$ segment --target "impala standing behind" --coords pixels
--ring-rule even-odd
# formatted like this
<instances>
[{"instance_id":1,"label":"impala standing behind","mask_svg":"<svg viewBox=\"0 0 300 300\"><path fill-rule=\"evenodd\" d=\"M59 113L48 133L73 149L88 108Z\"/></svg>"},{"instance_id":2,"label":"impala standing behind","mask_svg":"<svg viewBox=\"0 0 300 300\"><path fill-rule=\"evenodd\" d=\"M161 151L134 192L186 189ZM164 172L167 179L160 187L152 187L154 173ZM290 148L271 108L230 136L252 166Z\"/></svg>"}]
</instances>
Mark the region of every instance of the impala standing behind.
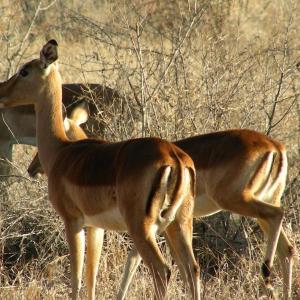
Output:
<instances>
[{"instance_id":1,"label":"impala standing behind","mask_svg":"<svg viewBox=\"0 0 300 300\"><path fill-rule=\"evenodd\" d=\"M34 108L31 104L24 106L1 109L0 124L0 177L3 176L9 175L11 167L8 161L12 161L12 148L14 144L19 144L36 145L36 122ZM121 95L116 91L109 87L98 84L87 84L71 83L62 85L62 91L63 103L66 109L67 115L69 117L72 110L77 103L88 99L90 113L92 117L87 124L87 128L91 129L95 126L99 132L103 129L103 124L98 123L94 119L98 112L94 103L99 103L110 106L114 101L118 101L121 99Z\"/></svg>"}]
</instances>

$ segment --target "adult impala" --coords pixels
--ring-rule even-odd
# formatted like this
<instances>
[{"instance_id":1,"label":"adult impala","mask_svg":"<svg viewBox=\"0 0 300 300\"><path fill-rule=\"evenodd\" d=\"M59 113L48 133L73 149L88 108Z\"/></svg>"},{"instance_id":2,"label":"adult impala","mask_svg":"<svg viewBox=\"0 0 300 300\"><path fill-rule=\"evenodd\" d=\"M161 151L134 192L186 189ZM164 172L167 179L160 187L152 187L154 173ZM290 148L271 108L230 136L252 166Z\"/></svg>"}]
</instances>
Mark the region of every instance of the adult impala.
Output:
<instances>
[{"instance_id":1,"label":"adult impala","mask_svg":"<svg viewBox=\"0 0 300 300\"><path fill-rule=\"evenodd\" d=\"M103 237L103 229L128 230L137 249L148 266L154 279L155 295L158 300L164 298L169 277L169 271L156 242L155 233L164 232L184 279L189 283L192 293L193 299L200 299L199 267L195 260L192 249L192 221L195 172L193 163L189 156L174 145L162 140L154 138L137 139L116 143L87 139L80 141L70 141L66 136L63 125L61 100L62 96L61 79L55 62L57 58L57 42L51 39L41 50L40 59L36 59L24 65L19 72L0 85L0 103L2 107L8 107L34 103L37 120L37 141L40 160L48 179L49 199L58 213L63 219L70 251L72 286L72 298L77 299L80 288L84 253L84 233L83 228L87 226L87 286L89 299L94 299L95 287L95 278Z\"/></svg>"},{"instance_id":2,"label":"adult impala","mask_svg":"<svg viewBox=\"0 0 300 300\"><path fill-rule=\"evenodd\" d=\"M246 216L254 217L268 238L266 252L262 268L262 272L265 284L271 295L275 298L270 278L274 257L276 249L279 258L283 275L284 293L284 299L290 299L291 295L292 273L293 259L295 250L281 227L283 212L279 205L285 186L287 171L287 160L285 148L281 143L255 131L247 130L230 130L197 136L174 142L179 147L189 154L195 163L196 173L196 188L194 217L200 217L212 215L220 211L225 210ZM119 293L118 299L124 299L131 280L142 258L134 248L129 255Z\"/></svg>"},{"instance_id":3,"label":"adult impala","mask_svg":"<svg viewBox=\"0 0 300 300\"><path fill-rule=\"evenodd\" d=\"M5 161L12 161L12 148L14 144L21 144L36 145L36 132L34 107L30 104L29 106L15 107L0 110L1 115L0 118L0 176L8 175L10 171L10 164ZM114 100L118 100L122 97L114 89L98 84L84 84L74 83L70 84L62 84L62 93L63 101L68 117L78 101L90 99L105 105L111 105ZM87 127L89 128L96 127L101 131L103 124L99 124L99 122L95 122L93 118L90 118ZM94 117L97 113L96 107L93 103L93 101L89 101L89 108L91 116Z\"/></svg>"}]
</instances>

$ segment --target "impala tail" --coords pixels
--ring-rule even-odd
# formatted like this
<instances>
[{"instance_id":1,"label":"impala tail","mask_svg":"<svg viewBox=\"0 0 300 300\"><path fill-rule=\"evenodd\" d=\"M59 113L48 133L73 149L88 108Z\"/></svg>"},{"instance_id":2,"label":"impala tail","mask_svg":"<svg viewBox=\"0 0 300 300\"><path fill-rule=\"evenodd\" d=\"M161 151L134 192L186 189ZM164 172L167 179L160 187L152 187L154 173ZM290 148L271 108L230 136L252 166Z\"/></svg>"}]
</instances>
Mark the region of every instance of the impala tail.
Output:
<instances>
[{"instance_id":1,"label":"impala tail","mask_svg":"<svg viewBox=\"0 0 300 300\"><path fill-rule=\"evenodd\" d=\"M158 227L158 233L163 232L168 225L175 219L177 211L183 203L187 196L193 199L195 192L195 171L193 165L187 166L176 156L177 162L176 167L166 166L161 167L161 168L157 174L151 189L148 199L146 210L146 214L155 220Z\"/></svg>"},{"instance_id":2,"label":"impala tail","mask_svg":"<svg viewBox=\"0 0 300 300\"><path fill-rule=\"evenodd\" d=\"M266 196L271 199L275 191L279 188L282 190L278 193L282 193L284 188L287 174L287 168L288 166L286 153L284 149L281 149L276 152L272 151L266 153L263 158L254 175L252 180L252 184L254 185L258 184L259 186L255 193L259 198ZM277 197L278 199L281 197ZM280 203L273 203L276 204Z\"/></svg>"},{"instance_id":3,"label":"impala tail","mask_svg":"<svg viewBox=\"0 0 300 300\"><path fill-rule=\"evenodd\" d=\"M280 183L285 184L286 181L288 164L286 152L285 150L281 151L278 151L278 152L274 160L273 169L274 167L274 172L276 172L276 175L273 181L270 186L271 191L272 190L276 188Z\"/></svg>"}]
</instances>

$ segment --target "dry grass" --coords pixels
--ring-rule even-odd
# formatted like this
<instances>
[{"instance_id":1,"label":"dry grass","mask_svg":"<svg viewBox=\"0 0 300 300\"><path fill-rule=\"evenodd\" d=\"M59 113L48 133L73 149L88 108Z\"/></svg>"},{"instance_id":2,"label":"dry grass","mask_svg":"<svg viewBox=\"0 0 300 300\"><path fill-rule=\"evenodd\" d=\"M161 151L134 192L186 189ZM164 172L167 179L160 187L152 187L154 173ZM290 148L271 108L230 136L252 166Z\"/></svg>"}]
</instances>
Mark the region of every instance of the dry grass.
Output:
<instances>
[{"instance_id":1,"label":"dry grass","mask_svg":"<svg viewBox=\"0 0 300 300\"><path fill-rule=\"evenodd\" d=\"M42 10L52 1L13 1L3 0L0 5L2 16L0 23L1 80L13 74L21 63L36 55L45 40L54 36L60 43L61 69L65 82L97 82L116 88L124 96L124 100L100 111L99 119L107 125L105 131L100 133L111 140L118 140L136 136L158 135L170 139L230 128L250 128L267 133L286 144L289 158L288 185L282 202L285 209L285 229L299 248L300 242L300 177L299 173L300 153L300 73L294 68L300 57L299 37L300 11L298 1L209 1L189 2L177 0L167 1L86 1L83 6L80 1L56 1L48 10ZM32 154L32 148L19 146L14 154L13 176L1 186L0 299L67 299L70 291L68 254L62 223L48 203L45 179L29 180L25 172ZM258 299L263 296L263 286L260 274L263 246L261 233L251 220L233 217L225 213L195 222L195 250L202 269L202 299ZM113 299L118 289L130 241L126 235L107 233L100 264L97 289L98 299ZM144 299L152 297L152 285L148 270L141 266L129 290L128 299ZM181 282L176 266L172 266L172 278L167 299L187 299L187 293ZM300 299L300 267L296 262L293 286L293 299ZM274 285L281 294L282 288L280 274L275 272ZM126 116L121 110L126 106Z\"/></svg>"}]
</instances>

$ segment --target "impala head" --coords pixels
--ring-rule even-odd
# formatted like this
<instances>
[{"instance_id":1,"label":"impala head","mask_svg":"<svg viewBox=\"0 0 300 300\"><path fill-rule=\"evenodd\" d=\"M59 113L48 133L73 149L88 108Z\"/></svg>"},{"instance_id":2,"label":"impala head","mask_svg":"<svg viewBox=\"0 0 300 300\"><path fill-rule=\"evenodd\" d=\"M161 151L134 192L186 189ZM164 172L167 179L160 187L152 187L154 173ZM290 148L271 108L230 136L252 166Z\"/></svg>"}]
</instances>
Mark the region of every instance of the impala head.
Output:
<instances>
[{"instance_id":1,"label":"impala head","mask_svg":"<svg viewBox=\"0 0 300 300\"><path fill-rule=\"evenodd\" d=\"M0 83L0 108L10 107L37 103L37 101L42 100L41 94L45 92L51 92L51 84L55 81L59 80L61 82L59 74L57 70L57 64L55 63L58 58L57 43L55 40L51 40L46 43L41 50L39 59L35 59L23 65L18 71L18 72L5 82Z\"/></svg>"}]
</instances>

